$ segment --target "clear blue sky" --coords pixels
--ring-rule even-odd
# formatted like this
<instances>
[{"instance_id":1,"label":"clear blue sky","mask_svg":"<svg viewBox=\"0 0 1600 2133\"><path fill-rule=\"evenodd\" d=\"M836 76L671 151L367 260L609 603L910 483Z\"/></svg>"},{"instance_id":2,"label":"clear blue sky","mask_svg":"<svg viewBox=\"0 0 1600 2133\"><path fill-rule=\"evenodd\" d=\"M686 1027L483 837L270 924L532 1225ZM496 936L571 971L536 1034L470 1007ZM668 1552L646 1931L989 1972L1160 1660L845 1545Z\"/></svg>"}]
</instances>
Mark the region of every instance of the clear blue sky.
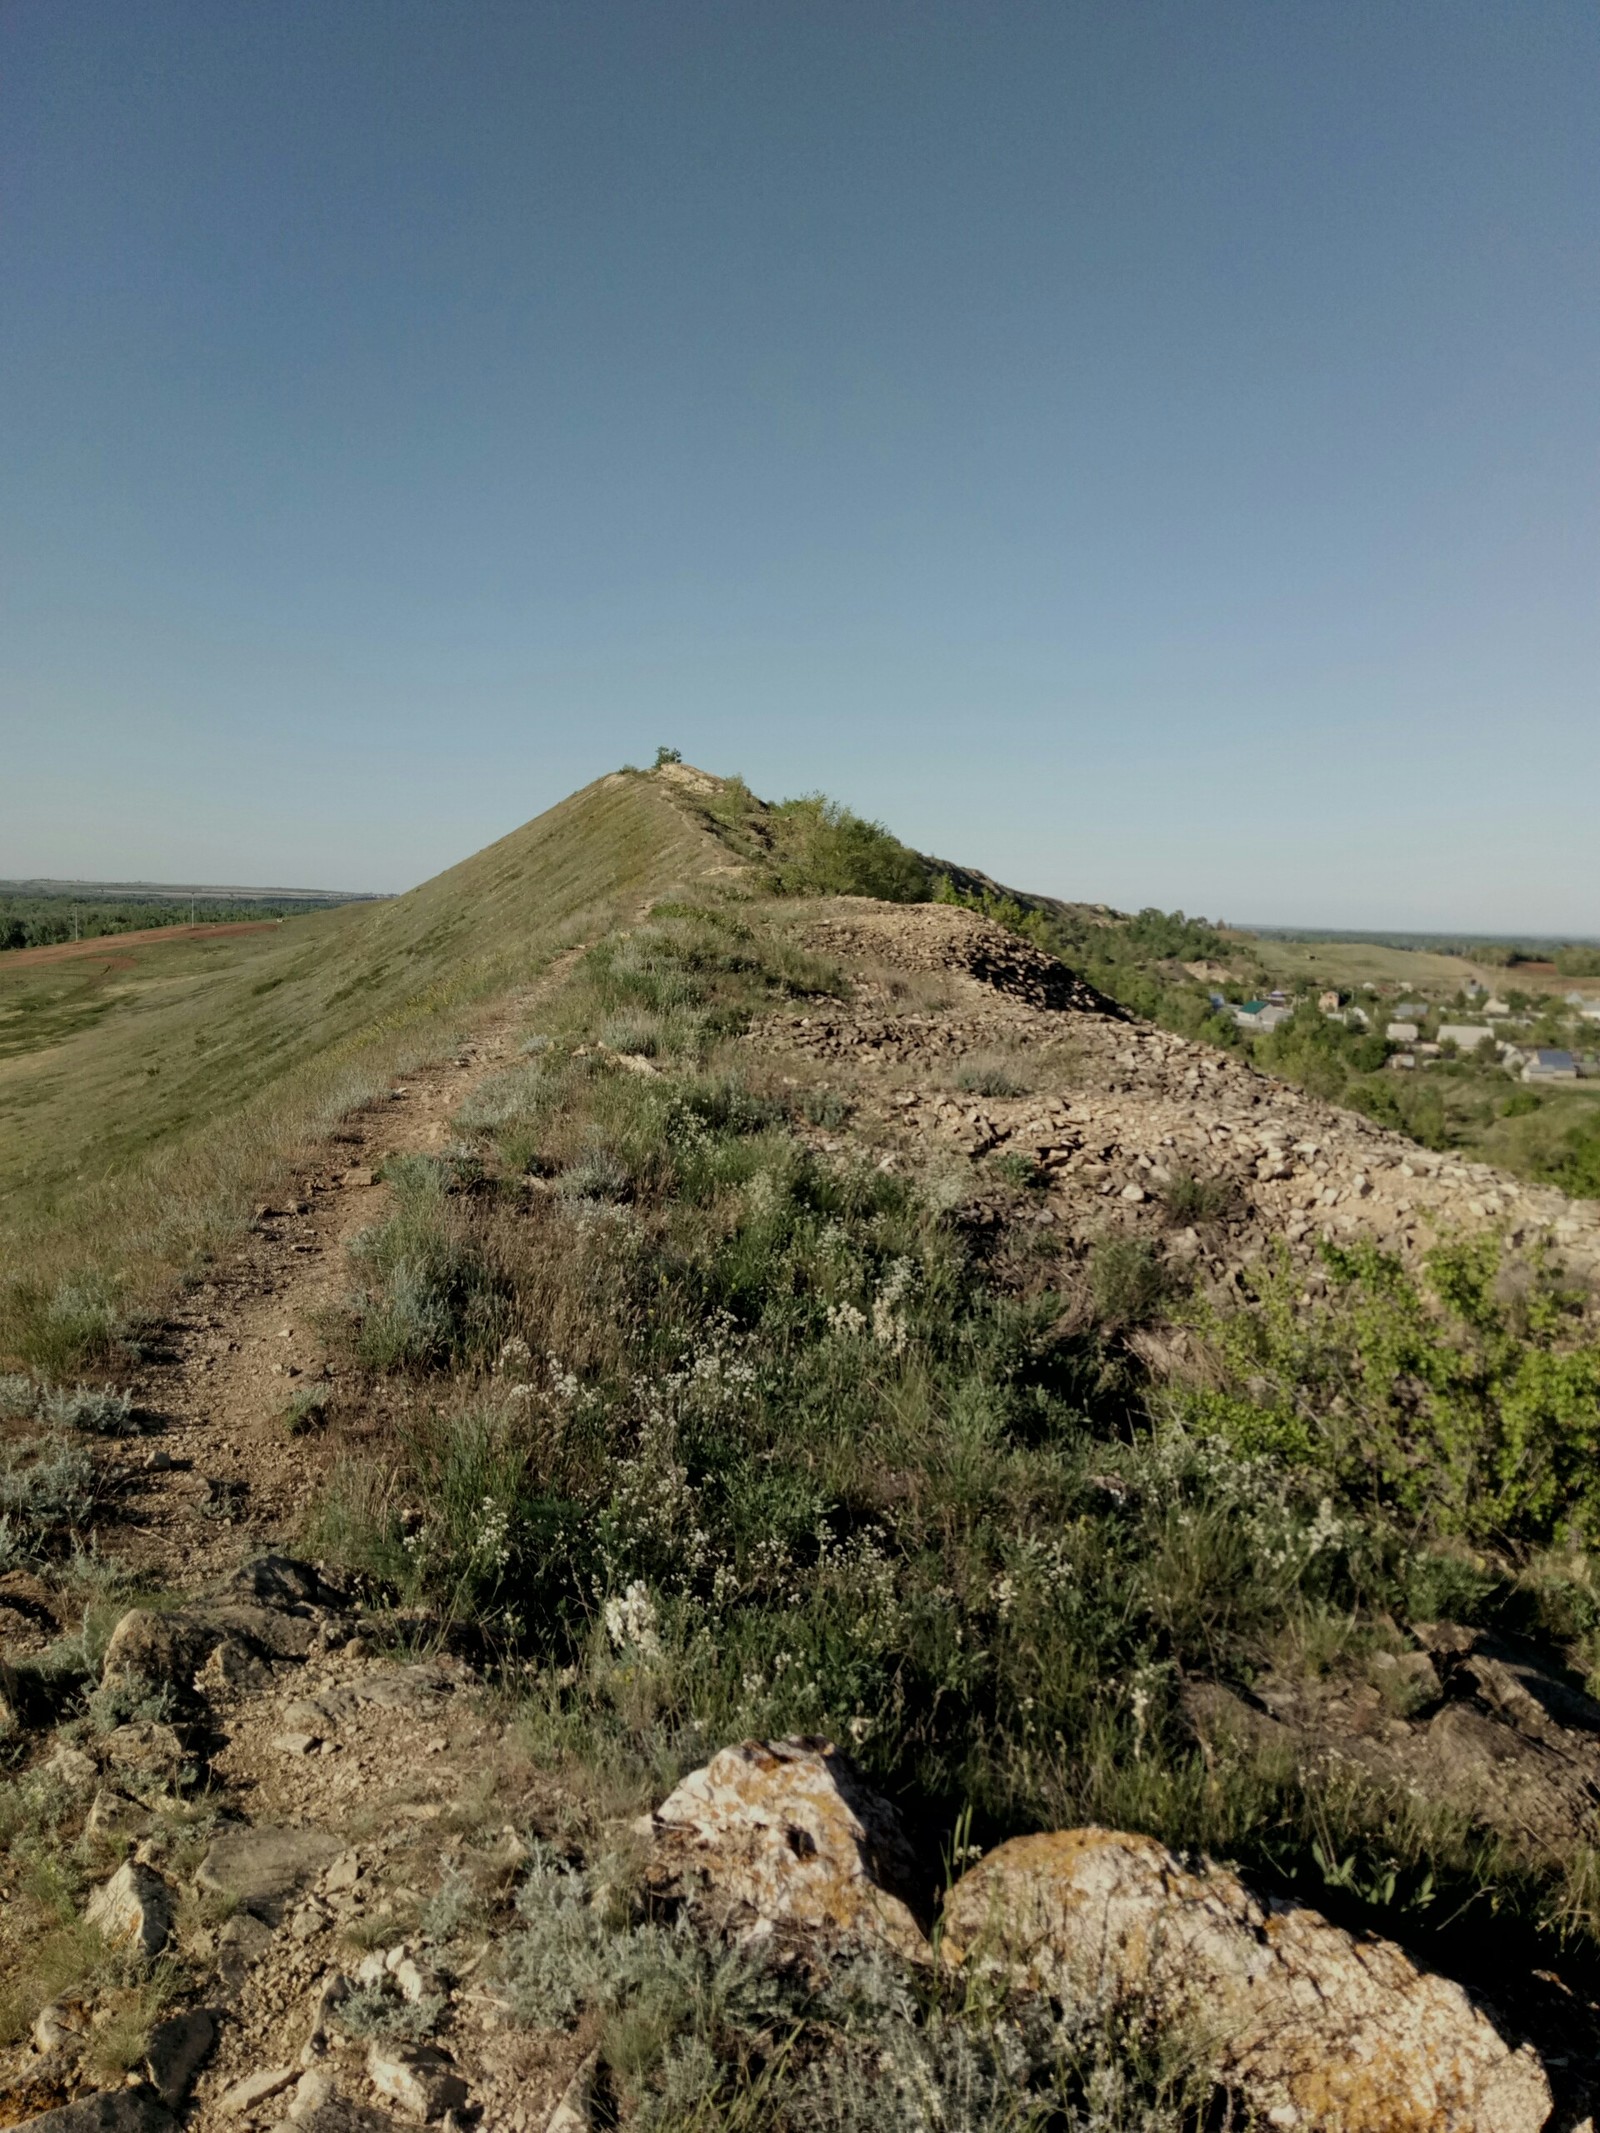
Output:
<instances>
[{"instance_id":1,"label":"clear blue sky","mask_svg":"<svg viewBox=\"0 0 1600 2133\"><path fill-rule=\"evenodd\" d=\"M1040 890L1261 920L1600 933L1600 12L1587 0L879 2L875 0L8 0L0 32L0 872L408 886L661 740L772 795L824 787L928 848Z\"/></svg>"}]
</instances>

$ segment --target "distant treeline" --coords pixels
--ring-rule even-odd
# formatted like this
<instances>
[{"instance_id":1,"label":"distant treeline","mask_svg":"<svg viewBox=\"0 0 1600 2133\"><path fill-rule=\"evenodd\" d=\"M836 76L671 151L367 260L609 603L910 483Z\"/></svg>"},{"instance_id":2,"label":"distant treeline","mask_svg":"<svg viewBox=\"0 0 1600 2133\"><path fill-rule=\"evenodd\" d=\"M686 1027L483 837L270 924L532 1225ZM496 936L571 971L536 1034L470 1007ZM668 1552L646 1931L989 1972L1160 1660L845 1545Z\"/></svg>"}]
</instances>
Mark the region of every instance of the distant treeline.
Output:
<instances>
[{"instance_id":1,"label":"distant treeline","mask_svg":"<svg viewBox=\"0 0 1600 2133\"><path fill-rule=\"evenodd\" d=\"M0 952L181 924L238 922L291 916L308 909L304 902L221 901L185 898L180 902L119 901L79 902L60 896L21 897L0 895Z\"/></svg>"}]
</instances>

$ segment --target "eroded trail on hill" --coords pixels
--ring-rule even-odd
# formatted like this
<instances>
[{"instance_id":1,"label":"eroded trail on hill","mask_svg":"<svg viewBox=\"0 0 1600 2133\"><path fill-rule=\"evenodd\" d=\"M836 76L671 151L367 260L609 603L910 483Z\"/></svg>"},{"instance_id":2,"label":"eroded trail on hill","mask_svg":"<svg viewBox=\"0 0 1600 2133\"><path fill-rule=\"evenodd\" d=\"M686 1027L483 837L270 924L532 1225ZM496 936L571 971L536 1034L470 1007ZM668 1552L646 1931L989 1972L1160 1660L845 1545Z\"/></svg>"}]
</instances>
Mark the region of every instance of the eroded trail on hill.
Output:
<instances>
[{"instance_id":1,"label":"eroded trail on hill","mask_svg":"<svg viewBox=\"0 0 1600 2133\"><path fill-rule=\"evenodd\" d=\"M101 1523L100 1540L139 1574L190 1586L237 1562L242 1553L291 1537L306 1511L308 1457L284 1419L296 1397L336 1382L322 1327L349 1285L348 1247L359 1232L382 1219L391 1194L378 1173L391 1157L437 1152L450 1138L452 1116L482 1080L507 1063L531 1007L559 985L583 951L580 947L559 958L539 983L496 1004L453 1053L395 1083L384 1098L353 1114L293 1172L287 1188L258 1209L252 1232L237 1254L198 1285L164 1326L162 1347L134 1383L135 1400L159 1426L127 1468L112 1515Z\"/></svg>"}]
</instances>

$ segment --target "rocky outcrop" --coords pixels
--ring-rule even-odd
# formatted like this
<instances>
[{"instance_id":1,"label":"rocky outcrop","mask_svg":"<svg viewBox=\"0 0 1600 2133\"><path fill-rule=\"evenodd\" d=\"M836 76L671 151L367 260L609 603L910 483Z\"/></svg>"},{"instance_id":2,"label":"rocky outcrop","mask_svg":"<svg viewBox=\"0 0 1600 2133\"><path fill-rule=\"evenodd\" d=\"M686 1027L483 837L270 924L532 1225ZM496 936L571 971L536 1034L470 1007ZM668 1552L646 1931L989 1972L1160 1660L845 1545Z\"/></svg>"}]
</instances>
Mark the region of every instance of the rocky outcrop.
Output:
<instances>
[{"instance_id":1,"label":"rocky outcrop","mask_svg":"<svg viewBox=\"0 0 1600 2133\"><path fill-rule=\"evenodd\" d=\"M1183 1695L1191 1726L1208 1754L1238 1740L1293 1759L1304 1770L1356 1769L1387 1785L1402 1787L1457 1810L1520 1845L1529 1840L1561 1856L1591 1842L1600 1783L1600 1705L1538 1649L1511 1635L1442 1622L1418 1627L1419 1650L1373 1654L1361 1671L1293 1679L1264 1671L1248 1691L1218 1683L1191 1683Z\"/></svg>"},{"instance_id":2,"label":"rocky outcrop","mask_svg":"<svg viewBox=\"0 0 1600 2133\"><path fill-rule=\"evenodd\" d=\"M196 1674L210 1666L226 1687L258 1686L264 1663L300 1660L347 1637L352 1632L345 1594L327 1586L311 1566L288 1557L271 1555L254 1559L204 1597L178 1612L131 1609L115 1624L102 1665L102 1685L144 1683L183 1698L194 1692Z\"/></svg>"},{"instance_id":3,"label":"rocky outcrop","mask_svg":"<svg viewBox=\"0 0 1600 2133\"><path fill-rule=\"evenodd\" d=\"M317 1877L342 1850L341 1839L315 1827L293 1828L253 1825L222 1830L213 1841L195 1875L199 1890L223 1897L247 1911L275 1920L288 1898Z\"/></svg>"},{"instance_id":4,"label":"rocky outcrop","mask_svg":"<svg viewBox=\"0 0 1600 2133\"><path fill-rule=\"evenodd\" d=\"M176 2121L155 2095L141 2087L95 2093L20 2123L19 2133L171 2133Z\"/></svg>"},{"instance_id":5,"label":"rocky outcrop","mask_svg":"<svg viewBox=\"0 0 1600 2133\"><path fill-rule=\"evenodd\" d=\"M1113 2007L1132 1999L1212 2044L1220 2077L1271 2125L1310 2133L1539 2133L1552 2109L1549 2084L1531 2051L1513 2048L1457 1984L1421 1970L1391 1942L1351 1936L1309 1909L1256 1897L1235 1875L1208 1863L1187 1867L1152 1838L1091 1828L1011 1840L958 1881L945 1906L944 1952L957 1963L997 1966L1015 1980L1068 2002Z\"/></svg>"},{"instance_id":6,"label":"rocky outcrop","mask_svg":"<svg viewBox=\"0 0 1600 2133\"><path fill-rule=\"evenodd\" d=\"M878 1946L920 1960L929 1950L915 1911L918 1868L896 1810L872 1792L831 1742L809 1738L730 1746L689 1777L638 1828L652 1843L650 1878L656 1889L704 1890L721 1924L748 1939L764 1938L779 1930L811 1933L827 1941Z\"/></svg>"}]
</instances>

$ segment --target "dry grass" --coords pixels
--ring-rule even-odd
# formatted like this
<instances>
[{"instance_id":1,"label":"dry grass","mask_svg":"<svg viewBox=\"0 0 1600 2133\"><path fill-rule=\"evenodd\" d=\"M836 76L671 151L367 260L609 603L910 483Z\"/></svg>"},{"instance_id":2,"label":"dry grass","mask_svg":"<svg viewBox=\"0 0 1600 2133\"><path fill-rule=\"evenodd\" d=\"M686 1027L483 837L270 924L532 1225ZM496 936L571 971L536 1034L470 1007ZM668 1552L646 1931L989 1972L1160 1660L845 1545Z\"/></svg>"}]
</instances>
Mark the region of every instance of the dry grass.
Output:
<instances>
[{"instance_id":1,"label":"dry grass","mask_svg":"<svg viewBox=\"0 0 1600 2133\"><path fill-rule=\"evenodd\" d=\"M448 1048L488 1001L534 981L564 948L626 922L648 896L725 864L725 854L655 779L615 774L394 903L336 910L287 925L280 935L145 950L152 960L90 998L81 973L0 972L0 1043L9 1029L16 1047L0 1073L0 1189L7 1205L0 1240L10 1275L0 1286L0 1353L61 1373L115 1362L124 1321L237 1236L252 1204L308 1145L399 1075ZM40 981L74 989L54 1018L37 1013ZM24 1049L25 1023L43 1038Z\"/></svg>"}]
</instances>

